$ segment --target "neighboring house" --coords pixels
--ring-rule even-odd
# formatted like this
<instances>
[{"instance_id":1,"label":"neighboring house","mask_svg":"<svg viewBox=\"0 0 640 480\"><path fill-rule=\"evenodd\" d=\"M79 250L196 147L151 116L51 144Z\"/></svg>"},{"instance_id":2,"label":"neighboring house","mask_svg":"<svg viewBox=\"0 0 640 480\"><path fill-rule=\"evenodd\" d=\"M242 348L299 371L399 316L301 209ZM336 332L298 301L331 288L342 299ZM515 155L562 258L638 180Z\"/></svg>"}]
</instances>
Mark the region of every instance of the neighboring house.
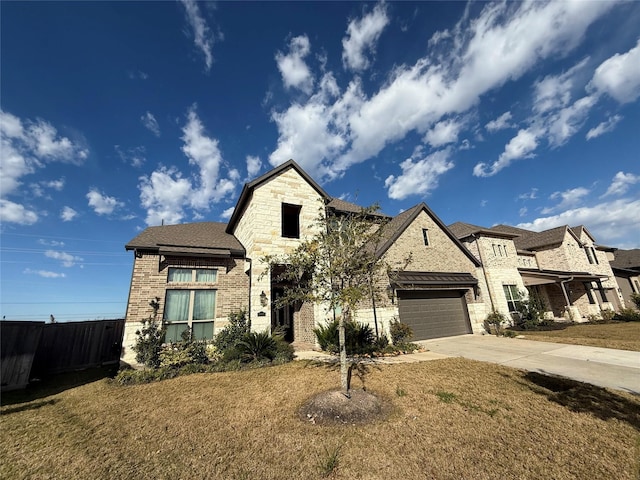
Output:
<instances>
[{"instance_id":1,"label":"neighboring house","mask_svg":"<svg viewBox=\"0 0 640 480\"><path fill-rule=\"evenodd\" d=\"M288 253L316 232L319 209L323 207L329 216L361 211L359 206L329 196L312 178L293 161L288 161L244 186L228 224L208 222L149 227L125 246L134 252L134 264L125 325L125 360L133 360L132 346L142 321L151 315L150 301L159 297L158 317L168 322L167 341L179 339L180 332L190 325L196 338L210 338L226 324L228 313L242 309L247 310L253 331L283 329L287 340L300 344L315 344L313 329L333 316L323 305L304 304L276 309L273 304L286 286L277 282L277 272L269 272L262 260L265 255L279 255ZM394 316L413 327L415 340L482 331L487 309L481 292L486 291L484 279L478 277L480 263L425 204L421 203L393 218L383 215L376 215L386 223L376 253L391 265L401 264L410 253L411 261L402 271L393 271L375 280L386 287L388 295L373 308L364 305L354 313L357 320L370 323L375 318L384 331L388 332L388 323Z\"/></svg>"},{"instance_id":2,"label":"neighboring house","mask_svg":"<svg viewBox=\"0 0 640 480\"><path fill-rule=\"evenodd\" d=\"M635 305L631 298L632 293L640 294L640 249L625 250L617 249L608 249L614 258L610 262L619 290L619 292L624 301L623 305L634 309Z\"/></svg>"},{"instance_id":3,"label":"neighboring house","mask_svg":"<svg viewBox=\"0 0 640 480\"><path fill-rule=\"evenodd\" d=\"M516 292L533 291L538 295L548 309L546 317L566 317L578 321L590 315L598 315L602 309L614 309L623 304L618 294L614 277L605 249L597 246L593 237L584 226L574 227L562 226L540 232L536 232L500 224L489 229L459 222L450 226L451 230L471 249L483 265L490 291L491 308L503 312L513 312L518 300Z\"/></svg>"}]
</instances>

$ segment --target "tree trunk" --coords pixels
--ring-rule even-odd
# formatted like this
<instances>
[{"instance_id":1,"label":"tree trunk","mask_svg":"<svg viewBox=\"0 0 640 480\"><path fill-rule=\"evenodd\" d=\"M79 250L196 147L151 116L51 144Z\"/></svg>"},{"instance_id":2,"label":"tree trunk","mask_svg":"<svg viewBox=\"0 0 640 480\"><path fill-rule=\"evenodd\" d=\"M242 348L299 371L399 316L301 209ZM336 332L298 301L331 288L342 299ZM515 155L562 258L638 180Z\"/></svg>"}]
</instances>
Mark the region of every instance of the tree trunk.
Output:
<instances>
[{"instance_id":1,"label":"tree trunk","mask_svg":"<svg viewBox=\"0 0 640 480\"><path fill-rule=\"evenodd\" d=\"M350 393L349 370L346 351L346 343L345 320L349 312L345 309L339 319L338 331L339 335L340 359L340 365L341 383L342 393L348 398L350 398Z\"/></svg>"}]
</instances>

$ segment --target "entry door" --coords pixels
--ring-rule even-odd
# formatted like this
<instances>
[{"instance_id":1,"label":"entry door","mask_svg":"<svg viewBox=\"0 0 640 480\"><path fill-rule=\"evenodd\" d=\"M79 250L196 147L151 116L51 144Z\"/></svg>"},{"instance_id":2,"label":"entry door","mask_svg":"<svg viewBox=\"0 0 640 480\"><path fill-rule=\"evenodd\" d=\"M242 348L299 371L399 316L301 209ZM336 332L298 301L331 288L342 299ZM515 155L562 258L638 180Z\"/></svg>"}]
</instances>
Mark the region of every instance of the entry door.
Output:
<instances>
[{"instance_id":1,"label":"entry door","mask_svg":"<svg viewBox=\"0 0 640 480\"><path fill-rule=\"evenodd\" d=\"M293 305L286 305L280 308L276 308L276 301L284 294L284 289L280 287L274 287L272 290L272 319L271 324L272 332L279 330L284 333L284 339L288 342L293 342L294 338L294 310Z\"/></svg>"}]
</instances>

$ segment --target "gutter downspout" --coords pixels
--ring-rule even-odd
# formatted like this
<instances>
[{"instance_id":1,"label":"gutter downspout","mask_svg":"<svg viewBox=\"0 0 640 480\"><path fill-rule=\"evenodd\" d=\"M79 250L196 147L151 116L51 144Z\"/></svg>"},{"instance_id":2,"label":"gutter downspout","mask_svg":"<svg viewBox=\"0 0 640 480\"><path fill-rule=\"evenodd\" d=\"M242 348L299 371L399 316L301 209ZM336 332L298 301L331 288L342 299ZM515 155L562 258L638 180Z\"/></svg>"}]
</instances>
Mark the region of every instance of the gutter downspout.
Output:
<instances>
[{"instance_id":1,"label":"gutter downspout","mask_svg":"<svg viewBox=\"0 0 640 480\"><path fill-rule=\"evenodd\" d=\"M572 276L567 279L563 280L560 281L561 288L566 302L566 306L568 310L571 305L571 303L569 299L568 295L566 291L565 284L566 283L573 281L574 277L575 276Z\"/></svg>"},{"instance_id":2,"label":"gutter downspout","mask_svg":"<svg viewBox=\"0 0 640 480\"><path fill-rule=\"evenodd\" d=\"M480 246L478 242L478 238L475 233L471 235L475 242L478 249L478 253L480 258L481 266L486 285L487 285L487 291L490 302L491 310L492 312L495 311L495 307L494 300L492 295L490 286L485 268L485 265Z\"/></svg>"}]
</instances>

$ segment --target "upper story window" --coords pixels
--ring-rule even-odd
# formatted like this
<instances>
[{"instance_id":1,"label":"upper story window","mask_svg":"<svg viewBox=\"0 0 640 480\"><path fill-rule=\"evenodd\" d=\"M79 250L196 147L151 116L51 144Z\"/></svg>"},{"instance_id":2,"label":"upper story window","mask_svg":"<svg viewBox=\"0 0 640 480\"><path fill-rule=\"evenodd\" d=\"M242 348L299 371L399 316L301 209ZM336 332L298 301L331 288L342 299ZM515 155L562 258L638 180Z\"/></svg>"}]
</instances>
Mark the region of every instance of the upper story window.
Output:
<instances>
[{"instance_id":1,"label":"upper story window","mask_svg":"<svg viewBox=\"0 0 640 480\"><path fill-rule=\"evenodd\" d=\"M584 248L589 262L591 264L599 264L594 248L589 246L585 246Z\"/></svg>"},{"instance_id":2,"label":"upper story window","mask_svg":"<svg viewBox=\"0 0 640 480\"><path fill-rule=\"evenodd\" d=\"M283 203L282 206L282 237L289 238L300 238L300 212L302 207L299 205L295 205Z\"/></svg>"},{"instance_id":3,"label":"upper story window","mask_svg":"<svg viewBox=\"0 0 640 480\"><path fill-rule=\"evenodd\" d=\"M217 269L193 268L174 268L170 267L168 273L168 282L173 283L186 283L190 282L195 283L215 283L217 280Z\"/></svg>"},{"instance_id":4,"label":"upper story window","mask_svg":"<svg viewBox=\"0 0 640 480\"><path fill-rule=\"evenodd\" d=\"M422 230L423 234L424 245L427 246L431 245L430 244L428 232L428 230L427 228L423 228Z\"/></svg>"},{"instance_id":5,"label":"upper story window","mask_svg":"<svg viewBox=\"0 0 640 480\"><path fill-rule=\"evenodd\" d=\"M498 256L505 257L507 256L507 250L506 245L496 244L492 244L492 247L494 256Z\"/></svg>"}]
</instances>

